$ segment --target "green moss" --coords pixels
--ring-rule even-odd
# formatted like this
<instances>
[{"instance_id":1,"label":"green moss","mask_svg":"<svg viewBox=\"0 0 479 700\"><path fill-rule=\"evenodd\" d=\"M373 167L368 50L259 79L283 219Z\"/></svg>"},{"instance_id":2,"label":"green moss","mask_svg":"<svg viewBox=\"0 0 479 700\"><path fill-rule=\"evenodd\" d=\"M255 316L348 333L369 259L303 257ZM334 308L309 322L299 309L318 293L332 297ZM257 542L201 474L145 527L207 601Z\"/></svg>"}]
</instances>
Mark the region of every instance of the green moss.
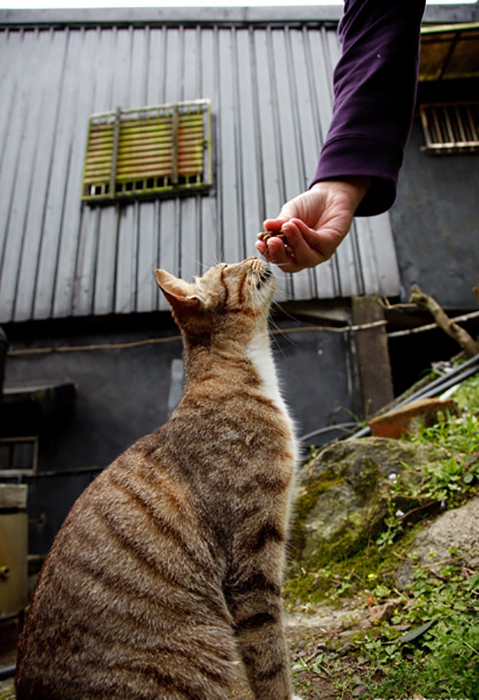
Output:
<instances>
[{"instance_id":1,"label":"green moss","mask_svg":"<svg viewBox=\"0 0 479 700\"><path fill-rule=\"evenodd\" d=\"M326 601L333 602L342 596L349 596L373 590L377 585L395 586L394 575L401 560L405 557L410 545L425 524L419 523L413 527L409 527L393 547L381 548L372 541L357 541L354 548L347 549L348 540L347 535L338 541L343 543L342 556L338 551L335 559L331 558L331 550L325 548L323 560L319 556L316 564L306 569L296 564L291 567L284 585L284 600L288 608L293 608L299 604L316 604Z\"/></svg>"},{"instance_id":2,"label":"green moss","mask_svg":"<svg viewBox=\"0 0 479 700\"><path fill-rule=\"evenodd\" d=\"M0 700L15 700L16 694L15 696L15 691L12 687L11 689L1 689L0 692Z\"/></svg>"},{"instance_id":3,"label":"green moss","mask_svg":"<svg viewBox=\"0 0 479 700\"><path fill-rule=\"evenodd\" d=\"M460 417L446 416L444 421L430 428L423 428L399 442L371 438L363 443L335 445L318 453L316 461L308 463L301 473L295 532L296 559L292 561L284 588L286 609L312 612L315 605L340 603L345 598L354 599L359 603L393 603L393 619L375 620L372 627L358 631L348 639L355 647L345 663L344 655L338 656L337 667L329 665L334 683L349 695L358 685L358 676L366 687L367 698L388 697L395 692L405 697L418 690L432 698L446 688L457 697L475 697L479 674L477 659L479 627L472 622L477 603L479 584L476 575L457 567L438 572L414 564L413 545L420 531L445 507L456 507L479 491L479 449L477 423L479 408L479 377L459 389L454 398L465 412ZM400 628L418 628L434 619L439 621L406 646ZM361 667L353 665L356 656L361 659ZM401 585L407 586L407 592L399 593Z\"/></svg>"},{"instance_id":4,"label":"green moss","mask_svg":"<svg viewBox=\"0 0 479 700\"><path fill-rule=\"evenodd\" d=\"M460 418L450 417L443 423L410 436L404 442L377 438L333 444L314 456L302 469L291 546L292 559L284 589L288 606L334 600L340 596L360 594L382 586L391 590L395 588L394 574L417 534L443 501L452 506L460 504L477 486L479 478L476 418L470 412ZM462 401L470 406L479 406L479 378L473 378L466 387L461 387ZM398 475L388 479L393 472Z\"/></svg>"},{"instance_id":5,"label":"green moss","mask_svg":"<svg viewBox=\"0 0 479 700\"><path fill-rule=\"evenodd\" d=\"M344 478L334 473L334 466L326 470L319 478L313 479L302 488L300 494L295 502L294 524L292 529L291 548L294 552L301 552L305 545L306 539L306 532L305 528L307 519L317 503L319 496L339 486L344 483Z\"/></svg>"},{"instance_id":6,"label":"green moss","mask_svg":"<svg viewBox=\"0 0 479 700\"><path fill-rule=\"evenodd\" d=\"M304 492L298 498L295 504L296 518L297 521L303 521L311 512L315 507L318 497L322 494L337 486L344 482L343 478L329 479L320 477L320 478L312 482L307 485Z\"/></svg>"},{"instance_id":7,"label":"green moss","mask_svg":"<svg viewBox=\"0 0 479 700\"><path fill-rule=\"evenodd\" d=\"M306 482L303 487L296 503L296 515L293 526L291 544L291 552L296 558L298 566L309 572L316 571L335 562L347 561L365 549L381 527L386 513L380 503L380 496L376 499L371 496L377 492L378 475L376 466L372 460L371 464L362 462L360 473L354 476L355 483L354 490L355 497L359 502L352 507L344 509L345 515L343 521L339 519L334 522L334 530L329 537L316 539L311 531L311 515L315 516L315 509L320 508L326 523L329 513L334 514L337 510L339 503L349 499L349 486L346 479L340 472L340 466L333 464L317 477Z\"/></svg>"}]
</instances>

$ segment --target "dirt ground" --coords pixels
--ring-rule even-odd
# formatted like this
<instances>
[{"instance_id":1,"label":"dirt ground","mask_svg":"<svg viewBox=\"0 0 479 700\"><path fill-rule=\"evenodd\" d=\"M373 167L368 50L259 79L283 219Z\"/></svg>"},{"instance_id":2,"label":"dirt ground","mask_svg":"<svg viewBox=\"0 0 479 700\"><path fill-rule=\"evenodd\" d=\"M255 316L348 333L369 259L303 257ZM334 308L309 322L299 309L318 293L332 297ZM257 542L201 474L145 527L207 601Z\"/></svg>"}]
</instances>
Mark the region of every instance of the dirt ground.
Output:
<instances>
[{"instance_id":1,"label":"dirt ground","mask_svg":"<svg viewBox=\"0 0 479 700\"><path fill-rule=\"evenodd\" d=\"M336 607L323 605L307 611L287 615L286 619L288 640L290 646L294 688L295 693L305 700L350 700L351 696L335 689L328 666L328 656L333 654L337 659L338 651L345 653L345 666L350 667L350 663L346 658L347 652L351 646L350 639L357 632L370 626L370 610L364 605L358 607L358 603L350 601ZM239 680L231 695L231 700L254 700L245 681ZM353 698L360 697L364 689L359 680L355 688L353 686Z\"/></svg>"},{"instance_id":2,"label":"dirt ground","mask_svg":"<svg viewBox=\"0 0 479 700\"><path fill-rule=\"evenodd\" d=\"M329 654L337 654L343 650L347 654L351 636L359 630L368 626L370 611L364 606L358 607L352 603L345 603L338 607L321 606L305 611L286 615L287 635L290 647L293 672L294 691L304 700L351 700L349 695L340 693L334 688L327 662ZM16 629L11 629L10 644L4 644L0 651L0 668L15 663ZM248 688L246 681L239 678L230 696L230 700L254 700ZM14 700L13 678L0 681L0 700ZM353 698L362 696L360 682L353 692Z\"/></svg>"}]
</instances>

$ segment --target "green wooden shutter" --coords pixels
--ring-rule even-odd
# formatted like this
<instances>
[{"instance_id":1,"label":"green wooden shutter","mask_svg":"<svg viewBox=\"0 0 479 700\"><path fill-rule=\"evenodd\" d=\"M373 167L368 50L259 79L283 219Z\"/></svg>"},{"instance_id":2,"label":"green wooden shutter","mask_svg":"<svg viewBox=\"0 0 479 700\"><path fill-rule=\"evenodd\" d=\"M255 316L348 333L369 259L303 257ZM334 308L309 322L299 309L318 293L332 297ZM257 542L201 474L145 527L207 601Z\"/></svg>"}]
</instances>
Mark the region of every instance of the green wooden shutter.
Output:
<instances>
[{"instance_id":1,"label":"green wooden shutter","mask_svg":"<svg viewBox=\"0 0 479 700\"><path fill-rule=\"evenodd\" d=\"M115 112L93 115L90 119L87 149L84 168L82 200L91 202L148 197L206 190L212 183L211 148L211 113L209 100L188 102L129 110L119 109Z\"/></svg>"}]
</instances>

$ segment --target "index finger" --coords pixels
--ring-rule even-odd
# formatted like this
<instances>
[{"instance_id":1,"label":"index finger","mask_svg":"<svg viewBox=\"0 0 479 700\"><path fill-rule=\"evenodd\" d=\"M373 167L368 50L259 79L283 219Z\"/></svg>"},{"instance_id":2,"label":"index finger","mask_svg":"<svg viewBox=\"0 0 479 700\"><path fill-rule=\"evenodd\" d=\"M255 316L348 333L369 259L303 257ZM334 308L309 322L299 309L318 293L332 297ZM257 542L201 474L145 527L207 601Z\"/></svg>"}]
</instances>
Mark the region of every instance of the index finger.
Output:
<instances>
[{"instance_id":1,"label":"index finger","mask_svg":"<svg viewBox=\"0 0 479 700\"><path fill-rule=\"evenodd\" d=\"M274 237L266 242L259 239L256 243L256 247L261 254L270 262L276 265L285 272L297 272L304 268L296 263L295 259L286 253L286 250L284 244L280 239Z\"/></svg>"},{"instance_id":2,"label":"index finger","mask_svg":"<svg viewBox=\"0 0 479 700\"><path fill-rule=\"evenodd\" d=\"M289 219L279 218L274 219L266 219L263 223L264 229L279 232L284 224Z\"/></svg>"}]
</instances>

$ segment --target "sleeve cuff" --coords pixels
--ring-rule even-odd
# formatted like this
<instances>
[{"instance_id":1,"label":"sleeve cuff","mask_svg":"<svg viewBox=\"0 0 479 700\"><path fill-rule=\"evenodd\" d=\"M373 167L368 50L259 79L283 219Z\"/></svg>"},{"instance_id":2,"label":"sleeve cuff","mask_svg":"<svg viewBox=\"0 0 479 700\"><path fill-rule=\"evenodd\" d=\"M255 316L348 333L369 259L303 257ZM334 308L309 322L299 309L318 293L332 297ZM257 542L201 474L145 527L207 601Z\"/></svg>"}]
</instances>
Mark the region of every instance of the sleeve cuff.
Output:
<instances>
[{"instance_id":1,"label":"sleeve cuff","mask_svg":"<svg viewBox=\"0 0 479 700\"><path fill-rule=\"evenodd\" d=\"M395 201L398 175L403 159L402 149L389 142L360 136L352 137L339 138L326 143L323 147L317 169L311 185L323 180L339 180L351 176L364 176L372 178L372 182L364 198L356 210L355 216L372 216L380 214L388 210Z\"/></svg>"}]
</instances>

